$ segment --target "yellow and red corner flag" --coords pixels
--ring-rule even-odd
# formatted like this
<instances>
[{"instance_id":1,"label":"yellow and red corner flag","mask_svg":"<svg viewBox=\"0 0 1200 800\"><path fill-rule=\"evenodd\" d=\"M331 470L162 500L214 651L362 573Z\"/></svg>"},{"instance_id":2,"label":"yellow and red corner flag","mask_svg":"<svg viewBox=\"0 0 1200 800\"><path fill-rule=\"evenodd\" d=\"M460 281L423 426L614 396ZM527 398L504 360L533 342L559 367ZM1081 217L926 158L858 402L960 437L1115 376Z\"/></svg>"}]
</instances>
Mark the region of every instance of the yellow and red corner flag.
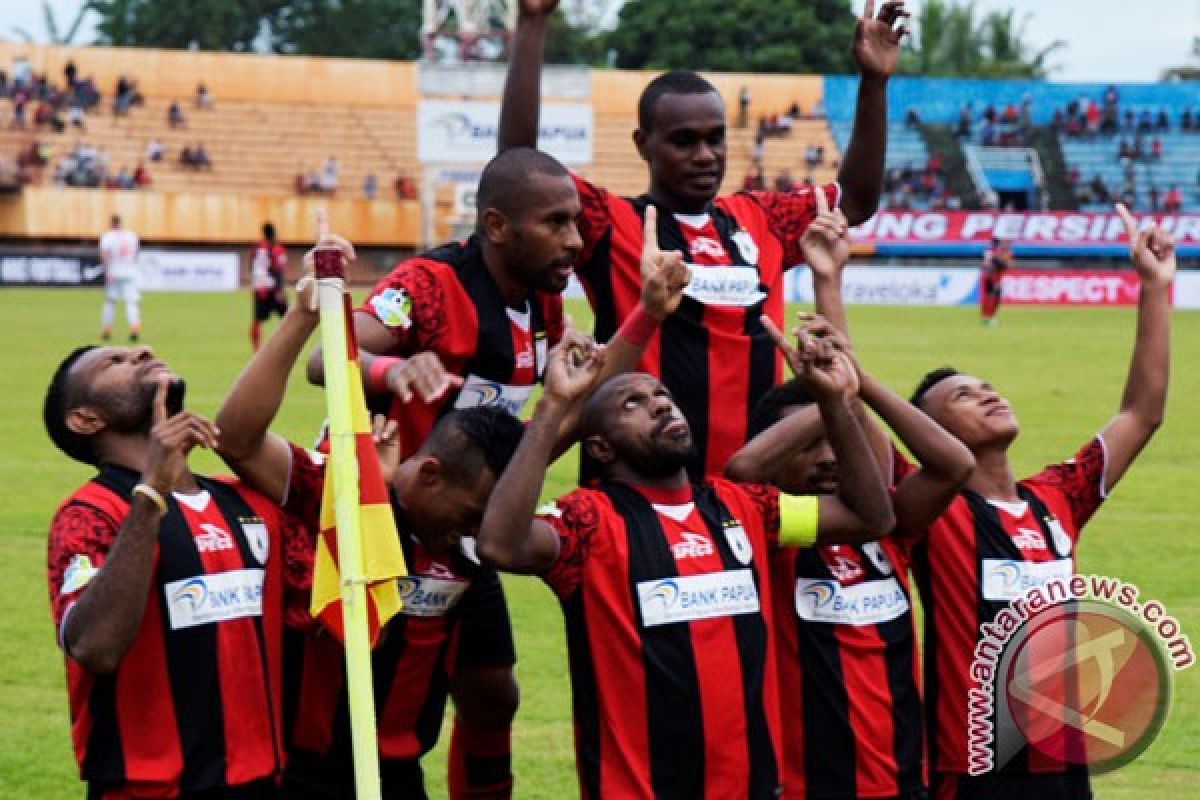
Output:
<instances>
[{"instance_id":1,"label":"yellow and red corner flag","mask_svg":"<svg viewBox=\"0 0 1200 800\"><path fill-rule=\"evenodd\" d=\"M342 276L342 255L339 251L319 251L315 255L320 293L337 291L338 297L321 297L321 322L326 378L326 395L330 429L330 453L322 498L310 613L341 640L345 642L347 622L343 619L343 585L365 584L367 639L373 646L383 625L402 608L396 579L406 574L405 561L373 437L362 384L357 345L351 325L350 297L327 279ZM348 542L348 535L358 540L358 548Z\"/></svg>"}]
</instances>

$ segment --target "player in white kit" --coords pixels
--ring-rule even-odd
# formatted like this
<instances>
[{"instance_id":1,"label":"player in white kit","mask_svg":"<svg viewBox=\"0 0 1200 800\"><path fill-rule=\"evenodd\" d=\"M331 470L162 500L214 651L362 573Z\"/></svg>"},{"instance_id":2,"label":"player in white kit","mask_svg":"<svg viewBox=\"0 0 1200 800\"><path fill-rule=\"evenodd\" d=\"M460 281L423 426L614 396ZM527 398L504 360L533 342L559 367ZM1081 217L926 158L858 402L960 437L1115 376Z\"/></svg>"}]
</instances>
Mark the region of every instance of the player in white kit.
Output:
<instances>
[{"instance_id":1,"label":"player in white kit","mask_svg":"<svg viewBox=\"0 0 1200 800\"><path fill-rule=\"evenodd\" d=\"M111 219L111 228L102 235L99 245L100 254L105 276L105 300L102 312L102 339L106 341L111 338L117 300L124 300L131 341L137 342L141 333L139 273L138 257L140 245L137 235L132 231L122 227L120 217L114 214Z\"/></svg>"}]
</instances>

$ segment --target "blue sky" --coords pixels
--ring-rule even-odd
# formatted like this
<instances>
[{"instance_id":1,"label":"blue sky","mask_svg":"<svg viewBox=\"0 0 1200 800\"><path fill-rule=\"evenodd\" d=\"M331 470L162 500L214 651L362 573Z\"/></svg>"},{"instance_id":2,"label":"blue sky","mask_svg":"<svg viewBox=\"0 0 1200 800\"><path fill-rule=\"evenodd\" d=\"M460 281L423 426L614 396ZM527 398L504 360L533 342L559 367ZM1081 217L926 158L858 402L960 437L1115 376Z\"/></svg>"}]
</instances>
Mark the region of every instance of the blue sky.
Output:
<instances>
[{"instance_id":1,"label":"blue sky","mask_svg":"<svg viewBox=\"0 0 1200 800\"><path fill-rule=\"evenodd\" d=\"M1190 56L1193 37L1200 36L1200 0L1000 0L975 0L980 11L1015 7L1020 14L1030 11L1029 36L1034 43L1042 44L1063 38L1069 46L1053 60L1063 67L1054 77L1059 80L1130 81L1155 80L1164 67L1198 61ZM12 27L24 27L40 41L46 38L40 0L0 0L0 38L13 39ZM50 0L61 27L65 27L83 4L79 0ZM87 41L92 37L90 27L86 25L80 40ZM910 0L910 6L919 6L920 0Z\"/></svg>"}]
</instances>

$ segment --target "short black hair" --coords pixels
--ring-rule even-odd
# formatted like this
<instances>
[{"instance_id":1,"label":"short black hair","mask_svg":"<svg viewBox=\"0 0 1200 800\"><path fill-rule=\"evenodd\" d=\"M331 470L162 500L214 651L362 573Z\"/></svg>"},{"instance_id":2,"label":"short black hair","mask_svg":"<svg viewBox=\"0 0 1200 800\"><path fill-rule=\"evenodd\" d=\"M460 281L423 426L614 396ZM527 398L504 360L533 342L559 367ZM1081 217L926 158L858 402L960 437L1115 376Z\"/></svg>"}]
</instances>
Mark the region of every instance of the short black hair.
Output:
<instances>
[{"instance_id":1,"label":"short black hair","mask_svg":"<svg viewBox=\"0 0 1200 800\"><path fill-rule=\"evenodd\" d=\"M263 225L262 230L263 235L267 240L274 241L276 237L276 229L272 222L268 222Z\"/></svg>"},{"instance_id":2,"label":"short black hair","mask_svg":"<svg viewBox=\"0 0 1200 800\"><path fill-rule=\"evenodd\" d=\"M482 230L483 213L490 208L494 208L507 215L511 215L524 205L527 198L524 191L526 176L533 174L541 174L556 177L570 176L568 170L554 157L537 149L528 147L516 147L502 152L493 158L485 167L481 175L476 193L477 227Z\"/></svg>"},{"instance_id":3,"label":"short black hair","mask_svg":"<svg viewBox=\"0 0 1200 800\"><path fill-rule=\"evenodd\" d=\"M910 403L920 409L927 393L931 388L945 379L961 374L959 370L951 366L944 366L928 372L920 381L910 397Z\"/></svg>"},{"instance_id":4,"label":"short black hair","mask_svg":"<svg viewBox=\"0 0 1200 800\"><path fill-rule=\"evenodd\" d=\"M761 397L752 410L748 427L747 438L753 438L781 420L785 409L791 407L799 407L811 405L815 401L807 389L799 379L793 379L772 389Z\"/></svg>"},{"instance_id":5,"label":"short black hair","mask_svg":"<svg viewBox=\"0 0 1200 800\"><path fill-rule=\"evenodd\" d=\"M497 478L503 473L516 450L524 431L524 425L515 416L497 407L477 407L453 410L440 419L419 450L420 454L437 456L448 479L457 484L465 486L476 484L484 467L488 468Z\"/></svg>"},{"instance_id":6,"label":"short black hair","mask_svg":"<svg viewBox=\"0 0 1200 800\"><path fill-rule=\"evenodd\" d=\"M638 126L644 132L650 132L653 127L656 108L659 99L666 94L698 94L717 93L716 87L698 73L688 70L671 70L657 76L646 85L638 101Z\"/></svg>"},{"instance_id":7,"label":"short black hair","mask_svg":"<svg viewBox=\"0 0 1200 800\"><path fill-rule=\"evenodd\" d=\"M65 454L76 461L95 466L98 462L91 439L68 429L65 418L68 411L79 406L86 399L79 390L69 379L71 369L87 353L96 348L92 345L77 347L58 365L47 390L43 407L43 419L46 430L53 443Z\"/></svg>"}]
</instances>

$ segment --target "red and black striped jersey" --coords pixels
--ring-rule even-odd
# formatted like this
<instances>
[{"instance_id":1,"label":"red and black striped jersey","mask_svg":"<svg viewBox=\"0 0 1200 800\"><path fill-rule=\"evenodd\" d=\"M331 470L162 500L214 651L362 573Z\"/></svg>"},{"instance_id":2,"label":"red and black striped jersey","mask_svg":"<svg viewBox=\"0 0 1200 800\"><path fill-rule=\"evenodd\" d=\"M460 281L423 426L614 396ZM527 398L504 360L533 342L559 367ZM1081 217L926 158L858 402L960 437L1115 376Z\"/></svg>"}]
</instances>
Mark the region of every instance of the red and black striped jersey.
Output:
<instances>
[{"instance_id":1,"label":"red and black striped jersey","mask_svg":"<svg viewBox=\"0 0 1200 800\"><path fill-rule=\"evenodd\" d=\"M256 291L265 292L275 291L284 288L287 263L287 255L286 248L278 242L271 242L264 239L255 247L251 257L251 284Z\"/></svg>"},{"instance_id":2,"label":"red and black striped jersey","mask_svg":"<svg viewBox=\"0 0 1200 800\"><path fill-rule=\"evenodd\" d=\"M390 351L379 355L408 356L425 351L434 352L448 371L465 379L462 387L427 405L417 398L405 404L393 399L388 415L398 423L403 458L415 452L442 413L451 408L496 405L518 416L545 370L548 349L561 339L563 328L562 297L557 294L530 291L524 309L509 308L485 265L479 240L474 235L462 243L448 244L403 262L377 284L358 312L373 316L395 337Z\"/></svg>"},{"instance_id":3,"label":"red and black striped jersey","mask_svg":"<svg viewBox=\"0 0 1200 800\"><path fill-rule=\"evenodd\" d=\"M894 798L925 787L923 726L916 639L908 576L910 546L891 537L859 546L837 545L798 549L776 548L771 559L782 713L784 797L792 800L848 798Z\"/></svg>"},{"instance_id":4,"label":"red and black striped jersey","mask_svg":"<svg viewBox=\"0 0 1200 800\"><path fill-rule=\"evenodd\" d=\"M637 369L659 376L691 424L697 447L690 473L697 480L705 474L720 475L728 459L745 443L749 414L755 402L781 380L782 361L759 319L765 313L779 325L783 325L783 275L788 269L801 263L800 238L816 214L815 188L803 187L791 193L749 192L716 199L704 215L658 215L658 240L663 250L680 250L693 267L693 279L678 310L668 318L648 345ZM596 340L607 341L639 303L641 291L640 263L644 237L643 212L650 199L644 196L632 200L616 196L575 175L583 210L578 224L584 243L577 270L595 313ZM834 208L840 200L840 188L834 183L821 187Z\"/></svg>"},{"instance_id":5,"label":"red and black striped jersey","mask_svg":"<svg viewBox=\"0 0 1200 800\"><path fill-rule=\"evenodd\" d=\"M293 584L296 562L315 546L311 533L266 498L236 483L197 477L200 493L167 497L168 511L161 522L146 606L136 637L113 674L97 675L66 656L73 742L82 777L97 796L175 797L180 793L213 791L276 778L283 768L282 703L282 645L285 593L302 591ZM49 534L48 573L52 610L61 640L64 621L104 564L128 513L137 472L106 464L94 479L78 490L57 510Z\"/></svg>"},{"instance_id":6,"label":"red and black striped jersey","mask_svg":"<svg viewBox=\"0 0 1200 800\"><path fill-rule=\"evenodd\" d=\"M779 493L764 487L741 486L720 480L671 493L613 483L569 493L542 516L560 535L560 555L543 578L560 599L566 621L575 723L577 766L584 798L774 798L778 790L778 702L773 646L767 631L771 597L766 584L766 542L779 534Z\"/></svg>"},{"instance_id":7,"label":"red and black striped jersey","mask_svg":"<svg viewBox=\"0 0 1200 800\"><path fill-rule=\"evenodd\" d=\"M404 609L384 627L381 640L372 653L379 750L384 761L417 759L435 746L443 721L450 677L456 665L512 665L516 659L504 596L496 573L463 555L433 556L407 531L402 512L394 503L409 575L398 580ZM343 647L329 634L313 624L307 630L289 635L287 703L289 752L322 757L331 786L353 786ZM303 523L316 527L325 476L325 458L293 445L292 466L285 509Z\"/></svg>"},{"instance_id":8,"label":"red and black striped jersey","mask_svg":"<svg viewBox=\"0 0 1200 800\"><path fill-rule=\"evenodd\" d=\"M968 772L968 713L971 667L982 624L990 623L1003 608L1033 587L1074 574L1074 550L1082 529L1103 500L1106 459L1104 440L1097 435L1072 458L1018 482L1019 503L996 502L970 490L960 493L914 549L914 575L921 594L925 618L925 682L930 772L963 773ZM1057 773L1070 771L1062 762L1027 749L1005 768L1011 773Z\"/></svg>"}]
</instances>

